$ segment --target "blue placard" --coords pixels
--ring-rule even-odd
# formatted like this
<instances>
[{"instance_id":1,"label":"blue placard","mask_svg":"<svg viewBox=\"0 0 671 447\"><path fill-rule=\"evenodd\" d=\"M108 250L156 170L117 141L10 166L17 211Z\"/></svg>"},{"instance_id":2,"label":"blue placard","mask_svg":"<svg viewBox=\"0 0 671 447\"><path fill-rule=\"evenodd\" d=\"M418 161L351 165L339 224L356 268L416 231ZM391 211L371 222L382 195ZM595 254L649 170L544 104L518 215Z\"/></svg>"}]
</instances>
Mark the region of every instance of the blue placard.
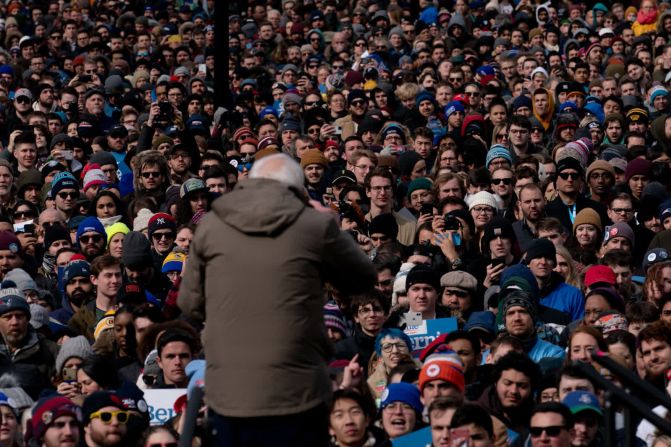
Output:
<instances>
[{"instance_id":1,"label":"blue placard","mask_svg":"<svg viewBox=\"0 0 671 447\"><path fill-rule=\"evenodd\" d=\"M428 447L432 444L431 427L426 427L417 431L409 433L396 439L392 440L392 447Z\"/></svg>"},{"instance_id":2,"label":"blue placard","mask_svg":"<svg viewBox=\"0 0 671 447\"><path fill-rule=\"evenodd\" d=\"M404 332L410 337L412 344L413 357L418 358L424 348L425 348L435 340L439 335L457 330L458 326L457 319L453 317L445 318L429 320L424 320L420 326L407 326Z\"/></svg>"}]
</instances>

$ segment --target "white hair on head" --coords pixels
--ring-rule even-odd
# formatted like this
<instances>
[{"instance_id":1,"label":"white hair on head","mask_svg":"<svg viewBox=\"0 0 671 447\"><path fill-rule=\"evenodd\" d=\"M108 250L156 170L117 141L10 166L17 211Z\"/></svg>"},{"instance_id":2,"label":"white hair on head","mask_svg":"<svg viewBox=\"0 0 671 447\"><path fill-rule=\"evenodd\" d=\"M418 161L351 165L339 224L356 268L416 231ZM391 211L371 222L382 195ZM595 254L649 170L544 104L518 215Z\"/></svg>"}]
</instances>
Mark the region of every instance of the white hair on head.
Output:
<instances>
[{"instance_id":1,"label":"white hair on head","mask_svg":"<svg viewBox=\"0 0 671 447\"><path fill-rule=\"evenodd\" d=\"M249 174L249 178L263 178L275 180L290 186L300 189L304 188L304 176L303 171L299 164L289 156L285 154L275 154L264 157L254 163Z\"/></svg>"}]
</instances>

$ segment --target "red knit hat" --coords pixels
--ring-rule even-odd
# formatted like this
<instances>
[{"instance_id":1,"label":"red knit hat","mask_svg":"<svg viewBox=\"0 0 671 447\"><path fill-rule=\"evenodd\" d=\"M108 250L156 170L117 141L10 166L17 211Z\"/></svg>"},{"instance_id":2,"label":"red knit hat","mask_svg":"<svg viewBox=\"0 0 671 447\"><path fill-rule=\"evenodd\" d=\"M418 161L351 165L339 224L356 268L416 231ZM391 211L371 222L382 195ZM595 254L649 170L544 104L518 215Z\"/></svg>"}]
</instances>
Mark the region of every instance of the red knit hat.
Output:
<instances>
[{"instance_id":1,"label":"red knit hat","mask_svg":"<svg viewBox=\"0 0 671 447\"><path fill-rule=\"evenodd\" d=\"M67 415L74 417L81 425L82 421L82 409L68 398L63 396L57 396L55 397L47 398L38 402L31 419L32 433L34 439L41 440L50 425L59 417Z\"/></svg>"},{"instance_id":2,"label":"red knit hat","mask_svg":"<svg viewBox=\"0 0 671 447\"><path fill-rule=\"evenodd\" d=\"M462 393L465 391L465 380L463 370L463 365L458 355L450 349L442 349L441 352L430 355L426 360L420 372L419 379L419 387L421 392L426 384L435 380L443 380L451 384Z\"/></svg>"}]
</instances>

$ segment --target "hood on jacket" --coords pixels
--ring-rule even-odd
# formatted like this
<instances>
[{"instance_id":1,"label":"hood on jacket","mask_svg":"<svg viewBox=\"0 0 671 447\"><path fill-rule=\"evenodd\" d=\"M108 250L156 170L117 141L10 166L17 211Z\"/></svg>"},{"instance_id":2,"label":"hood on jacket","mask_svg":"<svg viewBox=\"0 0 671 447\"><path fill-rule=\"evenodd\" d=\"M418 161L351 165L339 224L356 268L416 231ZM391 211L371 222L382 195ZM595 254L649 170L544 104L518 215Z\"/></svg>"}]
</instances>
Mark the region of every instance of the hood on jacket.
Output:
<instances>
[{"instance_id":1,"label":"hood on jacket","mask_svg":"<svg viewBox=\"0 0 671 447\"><path fill-rule=\"evenodd\" d=\"M454 26L458 26L462 27L465 31L467 30L464 16L460 13L455 13L450 19L448 23L448 34L450 29Z\"/></svg>"},{"instance_id":2,"label":"hood on jacket","mask_svg":"<svg viewBox=\"0 0 671 447\"><path fill-rule=\"evenodd\" d=\"M307 204L298 191L283 183L269 179L249 179L238 184L235 190L215 201L212 209L217 216L226 223L240 232L248 235L273 236L280 234L295 221L306 208Z\"/></svg>"},{"instance_id":3,"label":"hood on jacket","mask_svg":"<svg viewBox=\"0 0 671 447\"><path fill-rule=\"evenodd\" d=\"M661 143L666 147L671 147L671 141L666 137L665 130L665 123L667 118L671 117L671 115L665 114L658 117L653 120L650 126L650 131L653 136L657 141Z\"/></svg>"}]
</instances>

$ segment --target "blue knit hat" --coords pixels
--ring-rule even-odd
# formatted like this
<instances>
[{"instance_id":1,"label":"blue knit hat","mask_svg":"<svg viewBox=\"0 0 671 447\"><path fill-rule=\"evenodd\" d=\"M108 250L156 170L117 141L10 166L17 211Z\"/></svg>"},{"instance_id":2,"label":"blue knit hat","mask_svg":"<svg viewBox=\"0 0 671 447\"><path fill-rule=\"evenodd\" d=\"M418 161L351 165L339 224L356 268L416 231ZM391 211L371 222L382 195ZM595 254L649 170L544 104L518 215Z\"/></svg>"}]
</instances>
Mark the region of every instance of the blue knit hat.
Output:
<instances>
[{"instance_id":1,"label":"blue knit hat","mask_svg":"<svg viewBox=\"0 0 671 447\"><path fill-rule=\"evenodd\" d=\"M90 265L88 262L82 259L78 259L68 263L64 269L63 278L63 284L65 285L69 284L70 281L76 277L84 277L89 278L91 274Z\"/></svg>"},{"instance_id":2,"label":"blue knit hat","mask_svg":"<svg viewBox=\"0 0 671 447\"><path fill-rule=\"evenodd\" d=\"M23 296L21 291L16 288L7 288L0 290L0 316L12 311L23 311L30 317L31 313L29 304Z\"/></svg>"},{"instance_id":3,"label":"blue knit hat","mask_svg":"<svg viewBox=\"0 0 671 447\"><path fill-rule=\"evenodd\" d=\"M435 104L435 99L434 95L430 92L426 90L424 90L417 94L415 102L416 102L416 106L419 106L422 101L428 100Z\"/></svg>"},{"instance_id":4,"label":"blue knit hat","mask_svg":"<svg viewBox=\"0 0 671 447\"><path fill-rule=\"evenodd\" d=\"M492 161L497 158L504 158L509 161L511 167L513 163L512 157L509 150L504 146L500 144L496 144L491 147L486 156L486 162L485 166L488 170Z\"/></svg>"},{"instance_id":5,"label":"blue knit hat","mask_svg":"<svg viewBox=\"0 0 671 447\"><path fill-rule=\"evenodd\" d=\"M460 112L465 113L465 109L463 105L460 101L451 101L445 106L444 113L446 118L449 118L453 113Z\"/></svg>"},{"instance_id":6,"label":"blue knit hat","mask_svg":"<svg viewBox=\"0 0 671 447\"><path fill-rule=\"evenodd\" d=\"M515 111L520 108L523 107L528 107L530 110L532 107L532 102L530 98L524 95L519 95L514 101L512 106L512 110Z\"/></svg>"},{"instance_id":7,"label":"blue knit hat","mask_svg":"<svg viewBox=\"0 0 671 447\"><path fill-rule=\"evenodd\" d=\"M90 216L86 218L79 224L76 235L76 241L78 245L80 238L85 232L94 232L98 233L103 236L103 239L106 240L106 233L105 229L103 225L98 218Z\"/></svg>"},{"instance_id":8,"label":"blue knit hat","mask_svg":"<svg viewBox=\"0 0 671 447\"><path fill-rule=\"evenodd\" d=\"M381 397L380 409L383 410L389 405L395 402L402 402L412 406L415 411L419 414L421 414L423 410L423 406L420 400L420 393L418 388L412 384L404 382L395 383L389 384L382 394Z\"/></svg>"},{"instance_id":9,"label":"blue knit hat","mask_svg":"<svg viewBox=\"0 0 671 447\"><path fill-rule=\"evenodd\" d=\"M66 189L74 189L79 190L79 186L76 179L70 172L65 171L57 174L54 177L51 184L51 197L55 197L61 190Z\"/></svg>"}]
</instances>

